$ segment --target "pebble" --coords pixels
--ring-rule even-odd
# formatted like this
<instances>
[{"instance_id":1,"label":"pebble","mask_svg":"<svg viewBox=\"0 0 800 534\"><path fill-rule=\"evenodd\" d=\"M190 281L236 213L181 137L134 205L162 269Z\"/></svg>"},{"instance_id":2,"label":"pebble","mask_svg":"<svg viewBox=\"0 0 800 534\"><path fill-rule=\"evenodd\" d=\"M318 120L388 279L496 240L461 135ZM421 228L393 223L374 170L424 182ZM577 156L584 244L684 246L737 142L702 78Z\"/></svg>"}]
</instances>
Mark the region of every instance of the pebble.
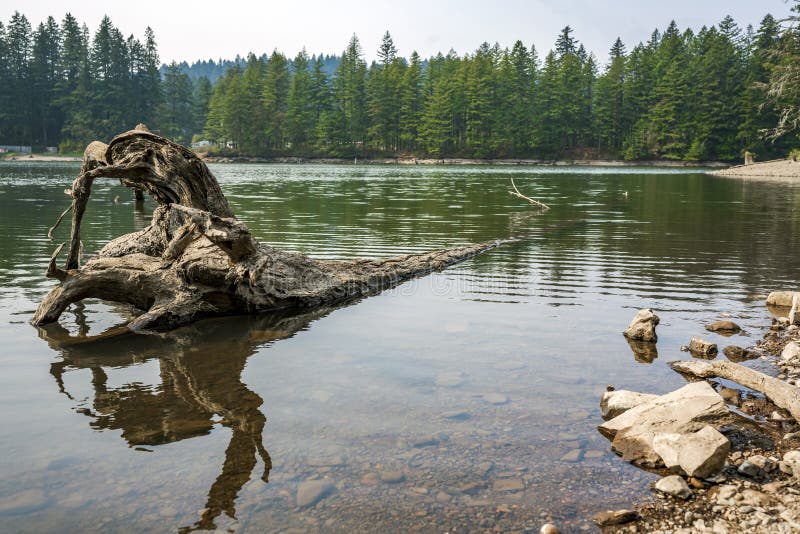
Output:
<instances>
[{"instance_id":1,"label":"pebble","mask_svg":"<svg viewBox=\"0 0 800 534\"><path fill-rule=\"evenodd\" d=\"M686 500L691 497L693 493L686 481L681 476L675 475L670 475L662 478L656 482L655 489L661 492L661 493Z\"/></svg>"},{"instance_id":2,"label":"pebble","mask_svg":"<svg viewBox=\"0 0 800 534\"><path fill-rule=\"evenodd\" d=\"M561 457L561 461L572 462L579 462L581 458L582 454L582 450L578 448L571 450L565 454Z\"/></svg>"},{"instance_id":3,"label":"pebble","mask_svg":"<svg viewBox=\"0 0 800 534\"><path fill-rule=\"evenodd\" d=\"M621 510L600 512L594 515L592 519L598 526L603 527L628 523L637 519L640 515L635 510L623 509Z\"/></svg>"},{"instance_id":4,"label":"pebble","mask_svg":"<svg viewBox=\"0 0 800 534\"><path fill-rule=\"evenodd\" d=\"M524 481L520 478L510 478L506 479L499 479L494 482L493 486L493 490L497 492L509 492L520 491L524 490L525 486Z\"/></svg>"},{"instance_id":5,"label":"pebble","mask_svg":"<svg viewBox=\"0 0 800 534\"><path fill-rule=\"evenodd\" d=\"M405 480L405 474L400 470L385 470L380 473L380 480L386 483L392 484L401 482Z\"/></svg>"},{"instance_id":6,"label":"pebble","mask_svg":"<svg viewBox=\"0 0 800 534\"><path fill-rule=\"evenodd\" d=\"M491 404L496 405L501 405L505 404L509 402L509 398L505 395L498 393L489 393L482 396L485 401Z\"/></svg>"},{"instance_id":7,"label":"pebble","mask_svg":"<svg viewBox=\"0 0 800 534\"><path fill-rule=\"evenodd\" d=\"M548 524L543 525L540 530L540 534L560 534L560 530L554 525L550 523L546 523Z\"/></svg>"}]
</instances>

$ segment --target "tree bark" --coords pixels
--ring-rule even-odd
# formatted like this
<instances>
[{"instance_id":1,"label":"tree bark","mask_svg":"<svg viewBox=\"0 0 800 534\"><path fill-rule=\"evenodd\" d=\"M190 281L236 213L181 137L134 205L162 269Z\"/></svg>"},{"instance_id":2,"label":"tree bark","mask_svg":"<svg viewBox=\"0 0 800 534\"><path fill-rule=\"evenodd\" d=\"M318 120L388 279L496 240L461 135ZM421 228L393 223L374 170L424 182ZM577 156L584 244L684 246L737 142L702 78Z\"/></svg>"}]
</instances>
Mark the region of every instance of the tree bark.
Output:
<instances>
[{"instance_id":1,"label":"tree bark","mask_svg":"<svg viewBox=\"0 0 800 534\"><path fill-rule=\"evenodd\" d=\"M80 174L67 192L72 196L72 227L65 270L55 264L64 243L53 254L46 275L61 282L43 299L31 321L35 326L55 322L70 304L89 297L128 303L145 311L126 326L132 331L167 330L209 316L267 312L282 309L305 309L337 303L389 288L411 278L439 270L499 245L499 241L385 259L361 259L349 261L316 260L302 254L287 252L258 243L245 224L236 219L213 174L201 160L188 149L152 133L142 125L115 138L108 145L95 141L86 148ZM93 181L102 178L119 179L123 185L146 191L158 205L148 228L113 239L93 258L79 268L80 228Z\"/></svg>"}]
</instances>

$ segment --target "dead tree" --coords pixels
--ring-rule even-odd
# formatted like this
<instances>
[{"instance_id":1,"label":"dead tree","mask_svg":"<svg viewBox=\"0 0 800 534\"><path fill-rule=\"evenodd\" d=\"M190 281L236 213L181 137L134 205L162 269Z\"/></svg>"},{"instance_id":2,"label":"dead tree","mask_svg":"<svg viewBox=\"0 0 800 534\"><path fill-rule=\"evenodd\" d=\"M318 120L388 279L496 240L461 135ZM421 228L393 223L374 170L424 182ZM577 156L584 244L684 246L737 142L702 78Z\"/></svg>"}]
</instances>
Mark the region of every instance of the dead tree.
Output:
<instances>
[{"instance_id":1,"label":"dead tree","mask_svg":"<svg viewBox=\"0 0 800 534\"><path fill-rule=\"evenodd\" d=\"M439 270L499 245L500 241L384 259L362 259L347 261L316 260L302 254L284 251L258 243L245 224L236 219L213 174L193 152L140 126L116 137L107 145L96 141L87 146L80 173L67 193L72 196L72 203L49 232L50 236L66 213L72 212L72 225L65 269L55 263L65 243L61 244L52 255L46 275L61 282L43 299L31 321L35 326L55 322L70 304L89 297L130 304L145 311L126 326L133 331L168 330L204 317L273 311L280 309L305 309L338 303L389 288L411 278ZM123 185L147 192L158 205L148 228L113 239L84 265L78 267L81 223L94 180L102 178L119 179Z\"/></svg>"}]
</instances>

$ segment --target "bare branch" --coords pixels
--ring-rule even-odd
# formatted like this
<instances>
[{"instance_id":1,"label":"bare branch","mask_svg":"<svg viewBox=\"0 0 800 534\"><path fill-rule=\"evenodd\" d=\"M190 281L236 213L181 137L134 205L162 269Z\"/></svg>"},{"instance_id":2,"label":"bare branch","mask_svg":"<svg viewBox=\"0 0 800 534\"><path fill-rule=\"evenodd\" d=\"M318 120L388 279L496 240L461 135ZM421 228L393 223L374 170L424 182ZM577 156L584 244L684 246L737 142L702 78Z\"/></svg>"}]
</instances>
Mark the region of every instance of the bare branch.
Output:
<instances>
[{"instance_id":1,"label":"bare branch","mask_svg":"<svg viewBox=\"0 0 800 534\"><path fill-rule=\"evenodd\" d=\"M520 193L516 186L512 176L511 183L514 190L508 192L513 196L526 200L531 203L540 206L544 210L548 210L551 208L544 203L537 200L531 198Z\"/></svg>"}]
</instances>

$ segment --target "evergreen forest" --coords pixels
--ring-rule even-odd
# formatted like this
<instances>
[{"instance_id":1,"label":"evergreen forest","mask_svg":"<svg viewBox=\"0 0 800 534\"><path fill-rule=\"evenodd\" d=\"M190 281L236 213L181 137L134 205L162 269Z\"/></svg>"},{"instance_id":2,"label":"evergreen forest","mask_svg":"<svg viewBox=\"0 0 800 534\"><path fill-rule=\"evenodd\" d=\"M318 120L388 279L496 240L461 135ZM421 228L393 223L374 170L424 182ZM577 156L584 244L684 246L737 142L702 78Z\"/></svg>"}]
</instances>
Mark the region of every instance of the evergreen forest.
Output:
<instances>
[{"instance_id":1,"label":"evergreen forest","mask_svg":"<svg viewBox=\"0 0 800 534\"><path fill-rule=\"evenodd\" d=\"M749 150L761 161L784 156L799 145L800 123L800 2L794 1L791 16L781 20L767 14L757 27L741 27L729 16L710 28L681 29L673 22L633 46L616 39L603 59L588 52L568 25L558 34L552 50L542 53L518 40L510 49L484 43L471 53L400 57L388 31L378 46L376 60L368 64L359 39L354 34L340 56L299 54L291 59L280 52L231 60L160 64L155 33L148 28L141 39L125 35L105 16L94 33L68 13L59 23L53 16L35 27L18 11L0 29L0 145L56 146L64 153L80 151L93 139L105 140L140 123L187 146L200 141L214 153L239 156L499 158L737 161Z\"/></svg>"}]
</instances>

